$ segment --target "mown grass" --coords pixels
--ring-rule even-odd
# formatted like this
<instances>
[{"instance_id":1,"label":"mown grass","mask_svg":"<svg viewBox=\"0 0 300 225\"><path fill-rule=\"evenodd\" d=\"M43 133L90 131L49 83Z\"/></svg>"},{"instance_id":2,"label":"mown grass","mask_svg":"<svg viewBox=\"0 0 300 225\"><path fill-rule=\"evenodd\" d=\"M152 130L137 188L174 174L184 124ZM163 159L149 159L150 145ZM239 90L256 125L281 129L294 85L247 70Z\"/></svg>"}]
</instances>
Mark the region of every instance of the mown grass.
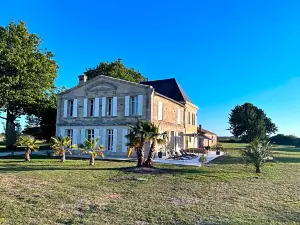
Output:
<instances>
[{"instance_id":1,"label":"mown grass","mask_svg":"<svg viewBox=\"0 0 300 225\"><path fill-rule=\"evenodd\" d=\"M182 167L167 165L158 165L159 168L167 168L169 172L164 174L149 175L124 172L121 168L133 166L132 162L113 162L97 161L95 167L90 167L87 160L68 160L63 164L56 159L37 158L33 157L31 162L25 162L21 159L0 159L0 224L163 224L297 224L300 220L300 200L299 196L300 186L300 149L291 148L283 149L276 148L274 154L276 162L266 164L261 175L255 174L252 166L246 166L241 158L238 150L228 152L228 156L223 156L204 168L192 167Z\"/></svg>"},{"instance_id":2,"label":"mown grass","mask_svg":"<svg viewBox=\"0 0 300 225\"><path fill-rule=\"evenodd\" d=\"M225 148L244 148L248 146L250 144L246 143L223 143L222 141L221 145Z\"/></svg>"}]
</instances>

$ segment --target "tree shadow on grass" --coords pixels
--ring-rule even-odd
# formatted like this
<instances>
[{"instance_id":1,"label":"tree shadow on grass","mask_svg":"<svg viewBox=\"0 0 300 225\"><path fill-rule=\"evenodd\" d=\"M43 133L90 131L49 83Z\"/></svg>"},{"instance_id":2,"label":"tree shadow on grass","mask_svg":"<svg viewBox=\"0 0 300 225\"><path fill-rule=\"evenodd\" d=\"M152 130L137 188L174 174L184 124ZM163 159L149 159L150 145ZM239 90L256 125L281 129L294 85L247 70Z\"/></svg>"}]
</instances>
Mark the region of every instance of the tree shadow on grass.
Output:
<instances>
[{"instance_id":1,"label":"tree shadow on grass","mask_svg":"<svg viewBox=\"0 0 300 225\"><path fill-rule=\"evenodd\" d=\"M84 165L76 166L78 165L59 164L59 163L51 165L50 164L32 163L32 165L29 161L27 165L22 164L21 166L18 162L7 164L0 164L0 173L14 173L36 171L116 171L121 172L125 174L147 174L151 175L166 174L211 174L216 173L215 171L196 167L195 168L186 166L182 167L168 166L164 167L160 166L160 167L147 168L141 169L134 166L112 167L82 166Z\"/></svg>"},{"instance_id":2,"label":"tree shadow on grass","mask_svg":"<svg viewBox=\"0 0 300 225\"><path fill-rule=\"evenodd\" d=\"M210 162L212 164L243 164L244 162L243 158L238 156L224 155L221 156L215 159Z\"/></svg>"},{"instance_id":3,"label":"tree shadow on grass","mask_svg":"<svg viewBox=\"0 0 300 225\"><path fill-rule=\"evenodd\" d=\"M275 155L274 159L276 162L281 163L300 163L300 156L299 158L291 157L276 157Z\"/></svg>"},{"instance_id":4,"label":"tree shadow on grass","mask_svg":"<svg viewBox=\"0 0 300 225\"><path fill-rule=\"evenodd\" d=\"M292 147L280 147L276 148L272 148L272 151L275 152L289 152L300 153L300 148Z\"/></svg>"}]
</instances>

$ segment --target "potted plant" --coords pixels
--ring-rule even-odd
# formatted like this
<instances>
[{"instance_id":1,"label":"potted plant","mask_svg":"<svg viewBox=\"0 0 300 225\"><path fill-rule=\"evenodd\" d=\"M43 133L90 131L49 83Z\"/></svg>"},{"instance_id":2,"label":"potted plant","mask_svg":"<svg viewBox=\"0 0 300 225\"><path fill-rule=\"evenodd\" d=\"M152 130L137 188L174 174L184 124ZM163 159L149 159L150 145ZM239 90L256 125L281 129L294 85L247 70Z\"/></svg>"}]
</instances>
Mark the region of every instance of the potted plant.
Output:
<instances>
[{"instance_id":1,"label":"potted plant","mask_svg":"<svg viewBox=\"0 0 300 225\"><path fill-rule=\"evenodd\" d=\"M219 143L217 143L215 147L216 151L216 155L220 155L221 151L223 148L221 144Z\"/></svg>"},{"instance_id":2,"label":"potted plant","mask_svg":"<svg viewBox=\"0 0 300 225\"><path fill-rule=\"evenodd\" d=\"M206 162L207 164L208 159L207 154L202 154L199 159L199 161L201 164L201 166L205 166Z\"/></svg>"},{"instance_id":3,"label":"potted plant","mask_svg":"<svg viewBox=\"0 0 300 225\"><path fill-rule=\"evenodd\" d=\"M163 154L163 148L161 147L159 152L158 153L158 158L162 158Z\"/></svg>"}]
</instances>

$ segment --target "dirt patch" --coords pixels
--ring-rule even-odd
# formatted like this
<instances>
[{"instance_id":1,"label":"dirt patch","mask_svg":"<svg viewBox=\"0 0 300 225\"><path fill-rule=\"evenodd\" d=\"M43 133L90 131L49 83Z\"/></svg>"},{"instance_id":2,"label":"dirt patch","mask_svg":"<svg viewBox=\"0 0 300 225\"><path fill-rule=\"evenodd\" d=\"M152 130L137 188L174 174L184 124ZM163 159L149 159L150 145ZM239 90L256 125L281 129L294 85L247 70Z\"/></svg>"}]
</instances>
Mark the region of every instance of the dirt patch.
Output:
<instances>
[{"instance_id":1,"label":"dirt patch","mask_svg":"<svg viewBox=\"0 0 300 225\"><path fill-rule=\"evenodd\" d=\"M126 172L130 172L142 174L169 174L174 172L172 171L167 169L163 169L152 167L154 168L140 167L127 167L129 168L124 168L122 171Z\"/></svg>"}]
</instances>

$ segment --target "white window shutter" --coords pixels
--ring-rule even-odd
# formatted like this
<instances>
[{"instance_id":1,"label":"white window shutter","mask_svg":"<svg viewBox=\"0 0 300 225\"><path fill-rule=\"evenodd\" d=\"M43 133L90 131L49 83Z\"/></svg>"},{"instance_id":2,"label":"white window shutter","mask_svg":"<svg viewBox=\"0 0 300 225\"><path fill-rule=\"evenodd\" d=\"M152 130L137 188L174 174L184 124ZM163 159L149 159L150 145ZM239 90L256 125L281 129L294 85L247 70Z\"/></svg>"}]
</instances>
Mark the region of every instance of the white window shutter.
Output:
<instances>
[{"instance_id":1,"label":"white window shutter","mask_svg":"<svg viewBox=\"0 0 300 225\"><path fill-rule=\"evenodd\" d=\"M80 132L80 143L83 144L85 143L86 136L85 135L85 129L81 129Z\"/></svg>"},{"instance_id":2,"label":"white window shutter","mask_svg":"<svg viewBox=\"0 0 300 225\"><path fill-rule=\"evenodd\" d=\"M113 114L111 115L116 116L117 116L117 97L113 97Z\"/></svg>"},{"instance_id":3,"label":"white window shutter","mask_svg":"<svg viewBox=\"0 0 300 225\"><path fill-rule=\"evenodd\" d=\"M177 123L180 124L181 122L181 112L179 108L177 112L178 116Z\"/></svg>"},{"instance_id":4,"label":"white window shutter","mask_svg":"<svg viewBox=\"0 0 300 225\"><path fill-rule=\"evenodd\" d=\"M95 104L94 108L95 112L94 110L94 116L97 117L99 116L99 98L95 98Z\"/></svg>"},{"instance_id":5,"label":"white window shutter","mask_svg":"<svg viewBox=\"0 0 300 225\"><path fill-rule=\"evenodd\" d=\"M127 152L127 138L125 137L128 133L128 129L122 129L122 152Z\"/></svg>"},{"instance_id":6,"label":"white window shutter","mask_svg":"<svg viewBox=\"0 0 300 225\"><path fill-rule=\"evenodd\" d=\"M64 100L64 110L63 114L65 118L67 117L68 113L67 109L68 111L68 100Z\"/></svg>"},{"instance_id":7,"label":"white window shutter","mask_svg":"<svg viewBox=\"0 0 300 225\"><path fill-rule=\"evenodd\" d=\"M66 136L65 135L65 129L64 128L60 128L59 136L62 137Z\"/></svg>"},{"instance_id":8,"label":"white window shutter","mask_svg":"<svg viewBox=\"0 0 300 225\"><path fill-rule=\"evenodd\" d=\"M178 151L179 151L179 141L178 132L175 132L175 150Z\"/></svg>"},{"instance_id":9,"label":"white window shutter","mask_svg":"<svg viewBox=\"0 0 300 225\"><path fill-rule=\"evenodd\" d=\"M102 138L101 143L105 148L106 149L107 149L106 138L106 130L104 127L102 130Z\"/></svg>"},{"instance_id":10,"label":"white window shutter","mask_svg":"<svg viewBox=\"0 0 300 225\"><path fill-rule=\"evenodd\" d=\"M99 129L95 128L94 131L94 141L96 141L97 137L98 139L100 135L99 134ZM98 141L97 146L99 146L99 142Z\"/></svg>"},{"instance_id":11,"label":"white window shutter","mask_svg":"<svg viewBox=\"0 0 300 225\"><path fill-rule=\"evenodd\" d=\"M130 97L129 96L125 96L125 116L129 116L130 102Z\"/></svg>"},{"instance_id":12,"label":"white window shutter","mask_svg":"<svg viewBox=\"0 0 300 225\"><path fill-rule=\"evenodd\" d=\"M77 140L78 142L78 129L73 129L73 135L72 140L72 144L78 144Z\"/></svg>"},{"instance_id":13,"label":"white window shutter","mask_svg":"<svg viewBox=\"0 0 300 225\"><path fill-rule=\"evenodd\" d=\"M111 151L116 152L117 150L117 132L118 130L117 129L113 129L113 150Z\"/></svg>"},{"instance_id":14,"label":"white window shutter","mask_svg":"<svg viewBox=\"0 0 300 225\"><path fill-rule=\"evenodd\" d=\"M102 97L102 116L105 117L106 115L106 97Z\"/></svg>"},{"instance_id":15,"label":"white window shutter","mask_svg":"<svg viewBox=\"0 0 300 225\"><path fill-rule=\"evenodd\" d=\"M138 114L140 117L143 113L143 95L138 95Z\"/></svg>"},{"instance_id":16,"label":"white window shutter","mask_svg":"<svg viewBox=\"0 0 300 225\"><path fill-rule=\"evenodd\" d=\"M77 111L78 105L78 100L76 99L74 99L73 104L73 117L77 117L77 113L78 109Z\"/></svg>"},{"instance_id":17,"label":"white window shutter","mask_svg":"<svg viewBox=\"0 0 300 225\"><path fill-rule=\"evenodd\" d=\"M84 102L83 113L83 117L87 117L87 111L88 99L86 98L85 97Z\"/></svg>"},{"instance_id":18,"label":"white window shutter","mask_svg":"<svg viewBox=\"0 0 300 225\"><path fill-rule=\"evenodd\" d=\"M163 120L163 103L162 102L158 102L158 120Z\"/></svg>"}]
</instances>

